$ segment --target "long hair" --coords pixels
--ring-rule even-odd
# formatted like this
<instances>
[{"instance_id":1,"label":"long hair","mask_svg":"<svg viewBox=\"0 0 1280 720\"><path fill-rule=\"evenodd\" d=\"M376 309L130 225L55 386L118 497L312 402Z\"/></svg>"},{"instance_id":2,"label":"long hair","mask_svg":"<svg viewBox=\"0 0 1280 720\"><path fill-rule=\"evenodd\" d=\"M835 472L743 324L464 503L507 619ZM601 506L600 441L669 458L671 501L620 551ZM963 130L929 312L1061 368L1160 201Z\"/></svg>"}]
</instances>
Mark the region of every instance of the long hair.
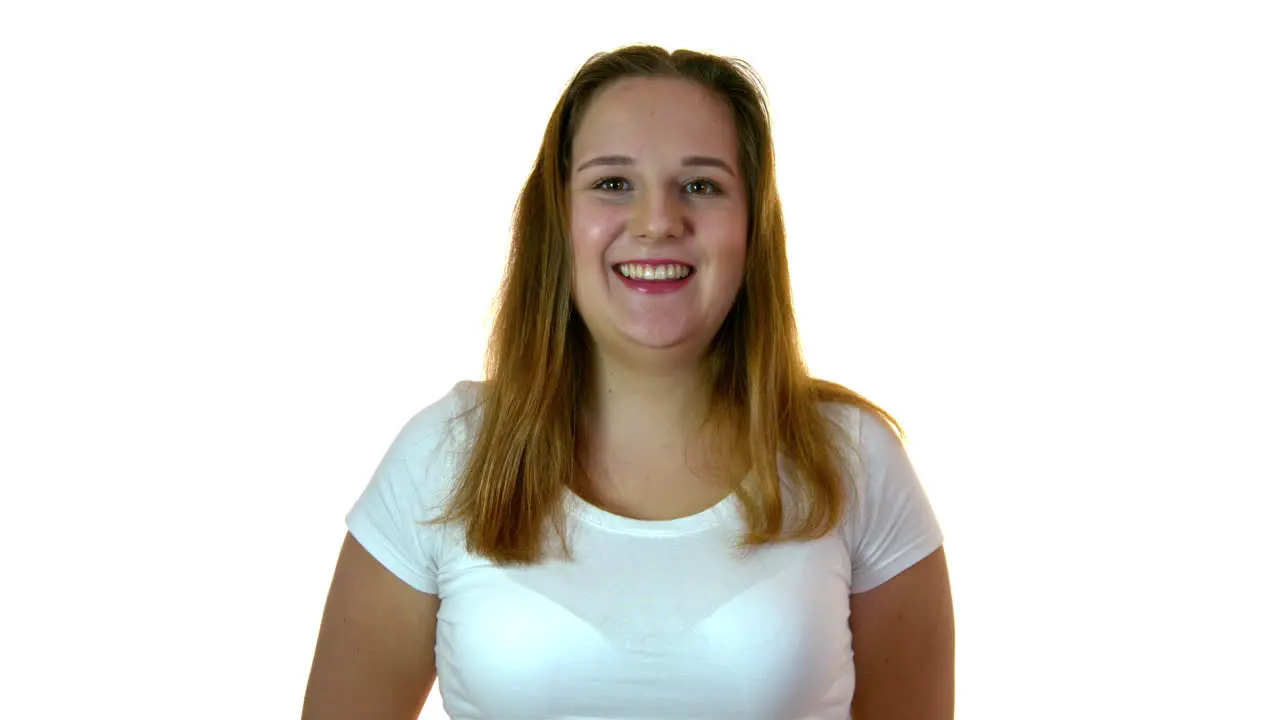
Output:
<instances>
[{"instance_id":1,"label":"long hair","mask_svg":"<svg viewBox=\"0 0 1280 720\"><path fill-rule=\"evenodd\" d=\"M802 357L793 310L780 199L776 187L773 145L765 89L746 61L686 50L668 51L658 46L634 45L591 56L566 87L546 127L540 152L513 213L513 238L486 354L486 377L477 407L479 422L461 474L439 522L461 521L468 550L500 564L528 564L542 559L549 527L566 550L564 493L577 482L581 404L588 391L591 340L571 298L572 270L567 188L571 142L593 97L611 82L627 77L665 77L692 80L729 102L737 127L739 159L750 198L743 285L703 361L713 421L727 434L726 443L748 471L735 489L748 528L740 544L746 548L774 541L822 537L839 522L850 492L831 420L820 411L820 402L846 403L876 413L903 436L902 428L887 412L846 387L810 377ZM778 458L788 462L790 481L807 501L790 523Z\"/></svg>"}]
</instances>

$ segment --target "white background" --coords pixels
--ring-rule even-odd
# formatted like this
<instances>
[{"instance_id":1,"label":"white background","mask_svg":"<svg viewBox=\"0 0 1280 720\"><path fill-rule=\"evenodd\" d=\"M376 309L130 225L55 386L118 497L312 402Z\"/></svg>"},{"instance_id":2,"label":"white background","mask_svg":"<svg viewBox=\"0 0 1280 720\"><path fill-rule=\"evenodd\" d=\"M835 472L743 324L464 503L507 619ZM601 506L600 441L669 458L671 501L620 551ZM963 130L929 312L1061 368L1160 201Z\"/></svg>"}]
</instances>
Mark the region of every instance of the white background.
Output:
<instances>
[{"instance_id":1,"label":"white background","mask_svg":"<svg viewBox=\"0 0 1280 720\"><path fill-rule=\"evenodd\" d=\"M1278 718L1274 511L1277 494L1277 247L1280 242L1280 31L1270 3L1110 2L830 3L474 3L190 2L30 2L0 9L0 456L4 592L0 716L15 718L296 718L346 513L402 423L462 377L478 378L486 324L507 248L511 211L561 89L591 53L638 41L742 56L761 72L770 95L799 317L812 369L874 398L906 424L910 450L947 533L958 625L957 718ZM425 717L443 717L434 694Z\"/></svg>"}]
</instances>

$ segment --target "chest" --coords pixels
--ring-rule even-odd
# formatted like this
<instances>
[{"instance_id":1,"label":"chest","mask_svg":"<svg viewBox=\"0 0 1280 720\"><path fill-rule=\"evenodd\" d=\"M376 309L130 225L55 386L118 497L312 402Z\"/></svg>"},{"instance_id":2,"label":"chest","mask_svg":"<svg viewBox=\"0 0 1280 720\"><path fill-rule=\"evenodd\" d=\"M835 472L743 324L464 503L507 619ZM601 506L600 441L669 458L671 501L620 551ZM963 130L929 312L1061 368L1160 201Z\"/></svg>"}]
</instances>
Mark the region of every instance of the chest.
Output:
<instances>
[{"instance_id":1,"label":"chest","mask_svg":"<svg viewBox=\"0 0 1280 720\"><path fill-rule=\"evenodd\" d=\"M732 551L732 534L715 532L665 538L601 533L576 536L573 561L550 562L528 568L499 568L468 557L443 570L437 635L437 668L446 708L454 718L583 717L622 717L847 718L854 680L848 622L847 555L838 539L773 546L744 557Z\"/></svg>"},{"instance_id":2,"label":"chest","mask_svg":"<svg viewBox=\"0 0 1280 720\"><path fill-rule=\"evenodd\" d=\"M577 491L586 501L613 514L636 519L659 521L690 516L716 505L732 492L734 483L730 481L730 472L712 465L697 467L663 458L641 458L612 456L608 460L590 466L587 475L579 477Z\"/></svg>"}]
</instances>

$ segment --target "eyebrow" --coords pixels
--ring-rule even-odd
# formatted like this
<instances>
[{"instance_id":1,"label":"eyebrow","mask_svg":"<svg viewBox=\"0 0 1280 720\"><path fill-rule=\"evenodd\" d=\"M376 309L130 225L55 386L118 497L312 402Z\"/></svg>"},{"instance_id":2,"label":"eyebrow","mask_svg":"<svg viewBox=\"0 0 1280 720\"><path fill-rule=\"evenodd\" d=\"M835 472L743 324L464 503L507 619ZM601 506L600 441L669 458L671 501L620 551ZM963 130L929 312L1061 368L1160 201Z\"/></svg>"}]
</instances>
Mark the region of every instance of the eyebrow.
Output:
<instances>
[{"instance_id":1,"label":"eyebrow","mask_svg":"<svg viewBox=\"0 0 1280 720\"><path fill-rule=\"evenodd\" d=\"M634 158L623 155L606 155L594 158L583 163L577 168L577 172L595 166L629 166L635 164ZM717 158L708 156L687 156L682 159L682 166L687 167L701 166L710 167L716 167L724 170L731 176L736 177L735 173L727 163Z\"/></svg>"}]
</instances>

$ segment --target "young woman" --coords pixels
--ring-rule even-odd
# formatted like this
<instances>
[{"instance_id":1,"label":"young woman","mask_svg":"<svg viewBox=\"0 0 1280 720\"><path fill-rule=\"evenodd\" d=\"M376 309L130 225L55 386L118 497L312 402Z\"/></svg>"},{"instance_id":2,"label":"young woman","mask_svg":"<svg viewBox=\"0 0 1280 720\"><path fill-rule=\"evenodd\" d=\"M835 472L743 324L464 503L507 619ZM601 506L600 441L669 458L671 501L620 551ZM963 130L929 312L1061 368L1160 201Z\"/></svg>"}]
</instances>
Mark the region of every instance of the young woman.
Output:
<instances>
[{"instance_id":1,"label":"young woman","mask_svg":"<svg viewBox=\"0 0 1280 720\"><path fill-rule=\"evenodd\" d=\"M352 510L325 610L304 705L303 718L416 718L437 675L445 709L452 718L823 718L940 720L953 717L953 617L942 535L890 415L847 388L809 377L797 343L765 95L752 69L741 60L636 45L592 57L574 77L550 119L537 163L518 201L516 229L483 382L463 382L407 422Z\"/></svg>"}]
</instances>

